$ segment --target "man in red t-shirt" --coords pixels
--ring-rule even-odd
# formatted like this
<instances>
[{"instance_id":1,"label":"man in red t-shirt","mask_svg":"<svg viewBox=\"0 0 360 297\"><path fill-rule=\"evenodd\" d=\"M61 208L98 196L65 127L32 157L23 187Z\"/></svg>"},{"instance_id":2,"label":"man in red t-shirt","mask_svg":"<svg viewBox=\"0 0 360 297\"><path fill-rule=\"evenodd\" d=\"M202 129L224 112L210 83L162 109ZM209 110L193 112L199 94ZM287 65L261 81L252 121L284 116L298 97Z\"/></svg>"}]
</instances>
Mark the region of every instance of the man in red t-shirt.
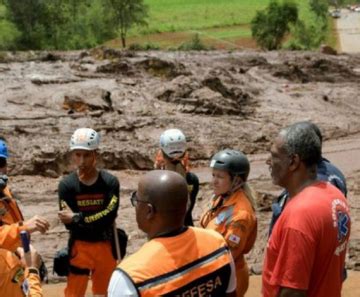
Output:
<instances>
[{"instance_id":1,"label":"man in red t-shirt","mask_svg":"<svg viewBox=\"0 0 360 297\"><path fill-rule=\"evenodd\" d=\"M345 263L345 256L350 233L350 219L347 201L341 192L329 183L316 181L316 165L321 155L321 147L319 139L313 130L298 124L293 124L280 132L271 148L271 155L267 162L270 168L273 183L285 188L289 193L290 201L275 226L267 245L262 278L262 293L264 297L281 296L334 297L341 296L342 276Z\"/></svg>"}]
</instances>

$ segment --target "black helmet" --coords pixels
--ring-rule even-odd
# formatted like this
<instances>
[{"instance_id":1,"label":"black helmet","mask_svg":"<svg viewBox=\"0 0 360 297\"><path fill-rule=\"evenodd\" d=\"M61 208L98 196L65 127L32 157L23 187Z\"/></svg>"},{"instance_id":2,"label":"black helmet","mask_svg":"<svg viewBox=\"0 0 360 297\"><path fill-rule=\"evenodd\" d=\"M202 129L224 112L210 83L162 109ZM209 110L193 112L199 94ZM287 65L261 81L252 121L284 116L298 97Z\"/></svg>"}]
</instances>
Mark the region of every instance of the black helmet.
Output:
<instances>
[{"instance_id":1,"label":"black helmet","mask_svg":"<svg viewBox=\"0 0 360 297\"><path fill-rule=\"evenodd\" d=\"M230 175L234 176L238 175L245 181L246 181L250 171L250 165L248 160L246 156L241 152L234 150L229 149L225 149L217 153L213 156L211 160L210 167L217 169L224 170L230 173Z\"/></svg>"}]
</instances>

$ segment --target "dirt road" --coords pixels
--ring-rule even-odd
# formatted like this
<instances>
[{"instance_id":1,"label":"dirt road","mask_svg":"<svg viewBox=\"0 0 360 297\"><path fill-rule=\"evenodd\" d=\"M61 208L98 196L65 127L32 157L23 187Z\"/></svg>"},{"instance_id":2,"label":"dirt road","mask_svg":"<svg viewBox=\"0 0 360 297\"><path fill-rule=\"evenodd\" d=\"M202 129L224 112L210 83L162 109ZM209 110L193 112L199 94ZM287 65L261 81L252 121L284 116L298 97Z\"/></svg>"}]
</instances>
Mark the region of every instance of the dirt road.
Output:
<instances>
[{"instance_id":1,"label":"dirt road","mask_svg":"<svg viewBox=\"0 0 360 297\"><path fill-rule=\"evenodd\" d=\"M337 26L340 42L341 52L348 53L360 53L360 13L347 10L341 10L341 17L337 21Z\"/></svg>"}]
</instances>

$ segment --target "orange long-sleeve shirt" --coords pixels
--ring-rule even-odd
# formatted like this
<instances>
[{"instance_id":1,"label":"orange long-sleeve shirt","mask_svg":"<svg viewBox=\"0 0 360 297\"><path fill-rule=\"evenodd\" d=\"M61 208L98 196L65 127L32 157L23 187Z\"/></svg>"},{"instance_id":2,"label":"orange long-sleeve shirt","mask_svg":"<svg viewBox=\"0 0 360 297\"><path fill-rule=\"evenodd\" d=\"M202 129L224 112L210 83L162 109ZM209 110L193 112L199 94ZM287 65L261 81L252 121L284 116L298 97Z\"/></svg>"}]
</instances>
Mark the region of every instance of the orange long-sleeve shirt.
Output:
<instances>
[{"instance_id":1,"label":"orange long-sleeve shirt","mask_svg":"<svg viewBox=\"0 0 360 297\"><path fill-rule=\"evenodd\" d=\"M36 274L30 273L23 267L21 262L19 258L13 253L9 251L4 249L0 249L0 296L15 297L22 297L26 296L31 297L42 297L43 295L40 282L40 277Z\"/></svg>"},{"instance_id":2,"label":"orange long-sleeve shirt","mask_svg":"<svg viewBox=\"0 0 360 297\"><path fill-rule=\"evenodd\" d=\"M224 237L231 251L235 263L237 278L237 296L243 296L247 289L249 279L248 270L244 255L249 252L255 243L257 232L257 220L254 211L250 202L247 198L244 192L240 189L229 197L225 199L221 197L214 197L210 203L209 208L202 216L200 223L203 228L216 230L218 232Z\"/></svg>"},{"instance_id":3,"label":"orange long-sleeve shirt","mask_svg":"<svg viewBox=\"0 0 360 297\"><path fill-rule=\"evenodd\" d=\"M22 225L23 217L21 212L19 208L8 187L3 190L5 197L0 199L0 248L4 248L14 252L21 244L20 235L20 231L28 229Z\"/></svg>"}]
</instances>

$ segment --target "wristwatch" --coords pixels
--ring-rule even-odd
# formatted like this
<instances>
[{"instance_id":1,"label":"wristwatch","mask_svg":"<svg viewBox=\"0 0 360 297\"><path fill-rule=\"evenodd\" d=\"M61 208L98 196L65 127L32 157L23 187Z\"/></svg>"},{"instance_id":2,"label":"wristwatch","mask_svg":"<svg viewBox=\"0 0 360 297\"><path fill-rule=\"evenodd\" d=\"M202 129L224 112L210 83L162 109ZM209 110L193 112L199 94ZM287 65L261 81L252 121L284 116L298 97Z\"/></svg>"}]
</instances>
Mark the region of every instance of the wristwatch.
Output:
<instances>
[{"instance_id":1,"label":"wristwatch","mask_svg":"<svg viewBox=\"0 0 360 297\"><path fill-rule=\"evenodd\" d=\"M72 218L72 223L78 224L82 219L82 217L79 213L75 213Z\"/></svg>"}]
</instances>

